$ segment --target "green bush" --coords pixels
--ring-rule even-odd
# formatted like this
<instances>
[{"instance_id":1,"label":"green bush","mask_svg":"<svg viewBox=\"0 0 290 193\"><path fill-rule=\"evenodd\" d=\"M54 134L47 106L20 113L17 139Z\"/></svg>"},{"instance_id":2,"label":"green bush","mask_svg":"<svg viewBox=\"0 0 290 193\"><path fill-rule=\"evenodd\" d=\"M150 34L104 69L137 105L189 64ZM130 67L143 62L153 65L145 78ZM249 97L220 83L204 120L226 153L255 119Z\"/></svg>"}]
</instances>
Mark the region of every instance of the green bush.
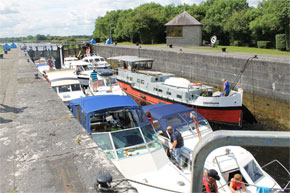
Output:
<instances>
[{"instance_id":1,"label":"green bush","mask_svg":"<svg viewBox=\"0 0 290 193\"><path fill-rule=\"evenodd\" d=\"M234 41L233 44L233 46L242 46L242 42L240 41Z\"/></svg>"},{"instance_id":2,"label":"green bush","mask_svg":"<svg viewBox=\"0 0 290 193\"><path fill-rule=\"evenodd\" d=\"M270 48L271 46L271 41L257 41L257 47L260 48Z\"/></svg>"},{"instance_id":3,"label":"green bush","mask_svg":"<svg viewBox=\"0 0 290 193\"><path fill-rule=\"evenodd\" d=\"M278 34L275 36L276 44L276 49L280 50L284 50L282 51L286 50L286 34Z\"/></svg>"},{"instance_id":4,"label":"green bush","mask_svg":"<svg viewBox=\"0 0 290 193\"><path fill-rule=\"evenodd\" d=\"M286 50L289 51L289 33L287 37L286 35Z\"/></svg>"}]
</instances>

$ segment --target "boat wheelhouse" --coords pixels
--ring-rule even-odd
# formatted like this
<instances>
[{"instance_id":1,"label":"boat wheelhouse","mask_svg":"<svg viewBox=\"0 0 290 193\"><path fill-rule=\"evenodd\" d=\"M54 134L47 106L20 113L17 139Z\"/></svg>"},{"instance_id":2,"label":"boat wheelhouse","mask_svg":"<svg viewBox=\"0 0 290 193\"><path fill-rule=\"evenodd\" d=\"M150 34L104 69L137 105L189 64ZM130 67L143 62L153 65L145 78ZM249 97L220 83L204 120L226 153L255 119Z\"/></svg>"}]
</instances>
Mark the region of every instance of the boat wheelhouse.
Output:
<instances>
[{"instance_id":1,"label":"boat wheelhouse","mask_svg":"<svg viewBox=\"0 0 290 193\"><path fill-rule=\"evenodd\" d=\"M83 97L85 97L85 95L82 89L79 81L77 77L74 73L74 70L56 70L48 72L46 74L47 79L51 86L63 102L67 102L71 100Z\"/></svg>"},{"instance_id":2,"label":"boat wheelhouse","mask_svg":"<svg viewBox=\"0 0 290 193\"><path fill-rule=\"evenodd\" d=\"M111 159L113 163L126 178L131 179L130 183L137 188L138 192L189 192L190 182L179 169L170 162L153 128L151 123L147 118L141 107L136 104L129 96L109 95L101 96L91 96L70 101L68 106L74 115L79 121L99 147L106 153L107 157Z\"/></svg>"},{"instance_id":3,"label":"boat wheelhouse","mask_svg":"<svg viewBox=\"0 0 290 193\"><path fill-rule=\"evenodd\" d=\"M90 63L97 67L99 69L104 69L111 68L111 66L103 57L99 56L95 55L97 54L91 54L89 55L85 55L85 56L82 60L86 62Z\"/></svg>"},{"instance_id":4,"label":"boat wheelhouse","mask_svg":"<svg viewBox=\"0 0 290 193\"><path fill-rule=\"evenodd\" d=\"M151 114L155 129L159 135L158 136L166 151L171 147L170 140L170 136L166 129L168 126L172 126L174 130L178 130L184 138L184 146L181 152L181 162L182 170L187 177L191 178L191 168L192 164L191 160L192 156L192 152L201 138L213 131L204 117L194 110L179 104L156 104L142 107L144 111L149 111ZM216 149L209 154L204 165L204 170L215 169L221 178L217 183L219 190L219 192L232 193L229 187L230 180L237 174L242 175L248 193L255 192L258 186L271 188L273 191L282 190L278 183L267 173L262 168L250 152L239 146L225 146Z\"/></svg>"},{"instance_id":5,"label":"boat wheelhouse","mask_svg":"<svg viewBox=\"0 0 290 193\"><path fill-rule=\"evenodd\" d=\"M140 103L151 104L165 103L166 104L178 103L195 109L209 121L218 123L238 125L241 126L242 122L242 99L243 93L242 89L238 89L238 91L231 90L229 96L222 96L220 92L215 92L213 87L201 84L202 83L193 83L183 78L177 77L173 74L154 71L151 70L153 65L153 59L147 58L142 58L135 56L118 56L107 58L110 60L118 61L119 68L118 69L117 79L120 86L127 94L131 96Z\"/></svg>"},{"instance_id":6,"label":"boat wheelhouse","mask_svg":"<svg viewBox=\"0 0 290 193\"><path fill-rule=\"evenodd\" d=\"M97 81L93 82L92 81L92 80L90 76L89 83L89 94L92 95L116 95L127 95L122 90L118 84L115 76L110 69L98 69L97 72Z\"/></svg>"}]
</instances>

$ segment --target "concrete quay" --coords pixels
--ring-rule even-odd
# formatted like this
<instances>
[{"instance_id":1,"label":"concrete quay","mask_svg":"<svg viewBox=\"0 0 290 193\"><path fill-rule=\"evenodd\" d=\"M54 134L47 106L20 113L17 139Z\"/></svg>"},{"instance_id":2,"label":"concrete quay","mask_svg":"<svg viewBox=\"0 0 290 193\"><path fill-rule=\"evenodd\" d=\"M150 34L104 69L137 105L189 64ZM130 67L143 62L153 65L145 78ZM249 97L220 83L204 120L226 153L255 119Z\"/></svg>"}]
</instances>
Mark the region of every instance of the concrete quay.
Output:
<instances>
[{"instance_id":1,"label":"concrete quay","mask_svg":"<svg viewBox=\"0 0 290 193\"><path fill-rule=\"evenodd\" d=\"M0 170L0 193L23 192L35 193L46 192L52 193L65 192L96 192L94 186L98 175L104 173L109 173L113 176L113 180L123 178L123 176L106 156L103 151L99 149L79 123L73 116L46 81L41 78L36 80L37 69L33 63L27 61L28 59L24 52L17 49L13 49L4 55L4 59L0 59Z\"/></svg>"}]
</instances>

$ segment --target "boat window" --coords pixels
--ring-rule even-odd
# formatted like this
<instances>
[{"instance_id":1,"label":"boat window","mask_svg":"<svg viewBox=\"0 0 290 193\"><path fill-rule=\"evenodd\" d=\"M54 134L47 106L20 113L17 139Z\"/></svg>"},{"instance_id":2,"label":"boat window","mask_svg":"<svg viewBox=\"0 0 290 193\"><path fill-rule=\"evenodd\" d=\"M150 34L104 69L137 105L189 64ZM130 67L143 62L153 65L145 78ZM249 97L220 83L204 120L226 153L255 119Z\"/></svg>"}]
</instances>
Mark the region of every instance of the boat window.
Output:
<instances>
[{"instance_id":1,"label":"boat window","mask_svg":"<svg viewBox=\"0 0 290 193\"><path fill-rule=\"evenodd\" d=\"M63 85L65 86L60 86L58 87L59 93L66 92L70 92L70 85Z\"/></svg>"},{"instance_id":2,"label":"boat window","mask_svg":"<svg viewBox=\"0 0 290 193\"><path fill-rule=\"evenodd\" d=\"M148 143L152 141L157 139L157 136L153 129L151 124L149 125L148 125L141 127L142 132L144 136L146 142Z\"/></svg>"},{"instance_id":3,"label":"boat window","mask_svg":"<svg viewBox=\"0 0 290 193\"><path fill-rule=\"evenodd\" d=\"M176 97L182 99L182 96L180 95L176 95Z\"/></svg>"},{"instance_id":4,"label":"boat window","mask_svg":"<svg viewBox=\"0 0 290 193\"><path fill-rule=\"evenodd\" d=\"M162 92L162 89L159 89L158 92Z\"/></svg>"},{"instance_id":5,"label":"boat window","mask_svg":"<svg viewBox=\"0 0 290 193\"><path fill-rule=\"evenodd\" d=\"M123 158L127 157L132 156L140 155L148 152L148 149L144 143L143 145L139 145L134 147L131 147L126 149L118 150L117 153L118 158Z\"/></svg>"},{"instance_id":6,"label":"boat window","mask_svg":"<svg viewBox=\"0 0 290 193\"><path fill-rule=\"evenodd\" d=\"M52 87L55 92L57 92L57 88L56 87Z\"/></svg>"},{"instance_id":7,"label":"boat window","mask_svg":"<svg viewBox=\"0 0 290 193\"><path fill-rule=\"evenodd\" d=\"M95 61L98 62L101 60L99 58L95 58Z\"/></svg>"},{"instance_id":8,"label":"boat window","mask_svg":"<svg viewBox=\"0 0 290 193\"><path fill-rule=\"evenodd\" d=\"M137 83L140 83L140 79L137 79Z\"/></svg>"},{"instance_id":9,"label":"boat window","mask_svg":"<svg viewBox=\"0 0 290 193\"><path fill-rule=\"evenodd\" d=\"M141 80L141 84L144 84L144 80Z\"/></svg>"},{"instance_id":10,"label":"boat window","mask_svg":"<svg viewBox=\"0 0 290 193\"><path fill-rule=\"evenodd\" d=\"M158 141L160 140L157 140L153 142L149 144L148 143L148 147L151 152L156 150L159 149L163 148L160 142Z\"/></svg>"},{"instance_id":11,"label":"boat window","mask_svg":"<svg viewBox=\"0 0 290 193\"><path fill-rule=\"evenodd\" d=\"M180 116L176 115L172 115L164 118L163 119L165 122L167 126L171 126L174 127L181 124L185 124L185 122Z\"/></svg>"},{"instance_id":12,"label":"boat window","mask_svg":"<svg viewBox=\"0 0 290 193\"><path fill-rule=\"evenodd\" d=\"M197 121L200 117L199 114L194 111L187 111L189 112L185 112L181 113L181 116L188 122L190 122L188 123L194 122L194 117L195 117Z\"/></svg>"},{"instance_id":13,"label":"boat window","mask_svg":"<svg viewBox=\"0 0 290 193\"><path fill-rule=\"evenodd\" d=\"M72 91L80 91L81 89L79 84L73 84L75 85L71 85Z\"/></svg>"},{"instance_id":14,"label":"boat window","mask_svg":"<svg viewBox=\"0 0 290 193\"><path fill-rule=\"evenodd\" d=\"M139 128L134 128L132 129L121 130L119 131L113 132L111 133L114 144L116 149L124 148L141 144L145 143L144 142L141 134Z\"/></svg>"},{"instance_id":15,"label":"boat window","mask_svg":"<svg viewBox=\"0 0 290 193\"><path fill-rule=\"evenodd\" d=\"M167 95L171 95L171 92L167 91L166 93Z\"/></svg>"},{"instance_id":16,"label":"boat window","mask_svg":"<svg viewBox=\"0 0 290 193\"><path fill-rule=\"evenodd\" d=\"M137 122L143 124L141 123L145 123L148 122L147 117L146 119L145 112L144 114L141 110L137 109L133 109L129 111L132 113L133 119Z\"/></svg>"},{"instance_id":17,"label":"boat window","mask_svg":"<svg viewBox=\"0 0 290 193\"><path fill-rule=\"evenodd\" d=\"M249 162L244 168L254 183L263 176L263 174L254 161L255 160L253 160Z\"/></svg>"}]
</instances>

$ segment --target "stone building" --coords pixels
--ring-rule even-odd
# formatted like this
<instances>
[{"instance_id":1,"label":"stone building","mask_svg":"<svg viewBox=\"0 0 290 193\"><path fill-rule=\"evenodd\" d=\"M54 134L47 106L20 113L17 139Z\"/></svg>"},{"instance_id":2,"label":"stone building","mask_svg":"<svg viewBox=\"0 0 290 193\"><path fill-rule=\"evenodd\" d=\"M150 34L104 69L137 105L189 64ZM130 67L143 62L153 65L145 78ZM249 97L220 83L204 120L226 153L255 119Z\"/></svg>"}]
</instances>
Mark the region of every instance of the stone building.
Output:
<instances>
[{"instance_id":1,"label":"stone building","mask_svg":"<svg viewBox=\"0 0 290 193\"><path fill-rule=\"evenodd\" d=\"M200 46L202 43L202 24L189 14L185 11L184 12L177 16L172 20L165 24L167 28L167 32L166 43L167 45L188 46Z\"/></svg>"}]
</instances>

